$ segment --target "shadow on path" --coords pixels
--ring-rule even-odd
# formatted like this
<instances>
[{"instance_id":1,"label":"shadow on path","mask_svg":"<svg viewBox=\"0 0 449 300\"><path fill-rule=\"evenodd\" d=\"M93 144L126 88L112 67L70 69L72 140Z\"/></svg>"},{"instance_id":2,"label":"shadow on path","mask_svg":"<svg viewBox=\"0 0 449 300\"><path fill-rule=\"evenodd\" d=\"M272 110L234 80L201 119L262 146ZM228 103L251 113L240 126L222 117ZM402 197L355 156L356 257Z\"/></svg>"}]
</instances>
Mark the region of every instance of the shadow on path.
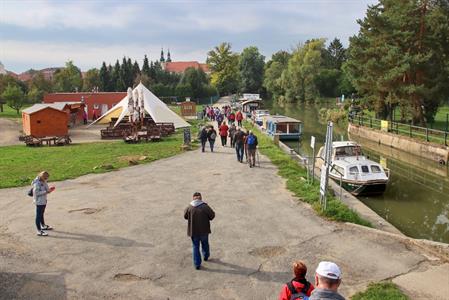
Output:
<instances>
[{"instance_id":1,"label":"shadow on path","mask_svg":"<svg viewBox=\"0 0 449 300\"><path fill-rule=\"evenodd\" d=\"M103 244L111 246L120 247L153 247L153 245L149 243L139 242L129 239L120 237L112 236L104 236L89 234L73 233L53 230L52 233L56 233L59 235L51 234L47 238L64 239L77 240L85 242L89 242Z\"/></svg>"}]
</instances>

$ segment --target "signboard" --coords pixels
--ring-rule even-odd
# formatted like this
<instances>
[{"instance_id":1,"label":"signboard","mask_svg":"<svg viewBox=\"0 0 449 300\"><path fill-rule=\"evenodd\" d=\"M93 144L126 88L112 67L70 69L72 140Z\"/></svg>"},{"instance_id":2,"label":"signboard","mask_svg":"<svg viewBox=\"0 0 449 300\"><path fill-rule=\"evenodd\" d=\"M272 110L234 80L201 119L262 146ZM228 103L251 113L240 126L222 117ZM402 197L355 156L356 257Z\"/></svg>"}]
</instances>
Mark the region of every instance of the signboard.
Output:
<instances>
[{"instance_id":1,"label":"signboard","mask_svg":"<svg viewBox=\"0 0 449 300\"><path fill-rule=\"evenodd\" d=\"M191 141L191 135L190 128L185 128L184 131L184 145L190 145Z\"/></svg>"},{"instance_id":2,"label":"signboard","mask_svg":"<svg viewBox=\"0 0 449 300\"><path fill-rule=\"evenodd\" d=\"M244 99L247 100L255 100L260 99L260 94L250 94L244 93L243 96Z\"/></svg>"},{"instance_id":3,"label":"signboard","mask_svg":"<svg viewBox=\"0 0 449 300\"><path fill-rule=\"evenodd\" d=\"M184 116L196 116L196 103L194 102L187 101L182 103L181 104L181 115Z\"/></svg>"},{"instance_id":4,"label":"signboard","mask_svg":"<svg viewBox=\"0 0 449 300\"><path fill-rule=\"evenodd\" d=\"M311 144L310 145L312 149L315 149L315 137L313 136L311 136Z\"/></svg>"},{"instance_id":5,"label":"signboard","mask_svg":"<svg viewBox=\"0 0 449 300\"><path fill-rule=\"evenodd\" d=\"M387 132L388 132L389 124L389 122L385 120L381 120L381 130Z\"/></svg>"},{"instance_id":6,"label":"signboard","mask_svg":"<svg viewBox=\"0 0 449 300\"><path fill-rule=\"evenodd\" d=\"M321 197L324 197L326 192L326 177L328 166L326 165L322 165L321 169L320 184L320 193Z\"/></svg>"}]
</instances>

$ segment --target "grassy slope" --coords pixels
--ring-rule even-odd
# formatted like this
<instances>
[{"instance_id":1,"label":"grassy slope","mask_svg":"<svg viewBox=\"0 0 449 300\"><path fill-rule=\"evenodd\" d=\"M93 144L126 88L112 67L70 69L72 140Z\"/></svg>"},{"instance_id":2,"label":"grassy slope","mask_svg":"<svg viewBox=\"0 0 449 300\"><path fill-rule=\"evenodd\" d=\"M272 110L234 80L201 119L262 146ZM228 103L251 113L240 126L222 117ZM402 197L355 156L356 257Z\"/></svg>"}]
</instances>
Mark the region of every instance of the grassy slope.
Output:
<instances>
[{"instance_id":1,"label":"grassy slope","mask_svg":"<svg viewBox=\"0 0 449 300\"><path fill-rule=\"evenodd\" d=\"M327 197L328 201L327 210L323 212L319 203L319 182L315 181L315 184L309 184L306 180L307 175L306 170L293 160L275 145L272 140L249 123L244 125L257 133L259 142L259 149L262 154L266 155L279 170L278 174L287 180L287 188L291 191L302 201L311 204L317 213L332 220L354 223L370 227L373 227L369 222L363 219L354 211L350 209L344 204L331 195Z\"/></svg>"},{"instance_id":2,"label":"grassy slope","mask_svg":"<svg viewBox=\"0 0 449 300\"><path fill-rule=\"evenodd\" d=\"M21 109L18 116L16 110L13 109L8 106L9 105L4 104L3 107L4 112L0 112L0 119L1 117L6 118L22 118Z\"/></svg>"},{"instance_id":3,"label":"grassy slope","mask_svg":"<svg viewBox=\"0 0 449 300\"><path fill-rule=\"evenodd\" d=\"M178 154L182 152L180 147L183 142L182 130L169 137L165 138L160 142L133 144L127 144L123 142L114 142L75 144L69 146L59 147L27 147L23 145L2 147L0 149L0 188L28 185L38 172L46 169L51 175L50 181L56 181L79 177L79 176L91 173L101 173L109 171L106 165L110 165L114 169L129 166L129 159L137 159L142 156L147 156L147 158L139 163L146 163ZM193 121L191 129L192 133L192 137L196 137L198 121Z\"/></svg>"},{"instance_id":4,"label":"grassy slope","mask_svg":"<svg viewBox=\"0 0 449 300\"><path fill-rule=\"evenodd\" d=\"M350 299L355 300L376 300L380 299L385 300L405 300L410 299L400 291L395 284L388 282L382 282L380 283L371 283L365 291L356 294Z\"/></svg>"}]
</instances>

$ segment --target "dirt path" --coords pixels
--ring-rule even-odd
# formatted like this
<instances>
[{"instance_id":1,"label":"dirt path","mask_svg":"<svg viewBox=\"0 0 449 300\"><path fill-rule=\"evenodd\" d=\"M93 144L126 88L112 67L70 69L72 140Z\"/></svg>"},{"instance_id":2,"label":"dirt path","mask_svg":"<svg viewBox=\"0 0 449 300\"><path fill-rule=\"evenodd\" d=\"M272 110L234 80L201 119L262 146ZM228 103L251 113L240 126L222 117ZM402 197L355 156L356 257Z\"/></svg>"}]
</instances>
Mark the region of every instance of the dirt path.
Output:
<instances>
[{"instance_id":1,"label":"dirt path","mask_svg":"<svg viewBox=\"0 0 449 300\"><path fill-rule=\"evenodd\" d=\"M277 169L265 158L261 156L261 167L251 169L246 165L237 162L233 149L218 147L215 153L194 151L146 165L136 166L105 174L91 175L56 183L56 192L50 196L46 216L47 223L55 227L47 238L36 237L34 226L34 207L24 188L4 189L0 195L0 296L8 298L65 299L275 299L283 283L290 279L290 263L297 259L305 260L310 269L309 279L320 260L332 260L339 264L343 272L342 293L348 296L364 288L370 282L394 277L414 298L443 299L449 295L449 266L436 259L431 260L398 238L355 226L326 221L316 216L313 210L305 204L298 203L284 187L284 182L276 175ZM201 191L205 199L217 213L212 225L211 246L211 260L203 264L203 269L198 271L193 268L191 254L191 243L186 234L186 223L181 216L194 191ZM423 273L427 282L420 279Z\"/></svg>"},{"instance_id":2,"label":"dirt path","mask_svg":"<svg viewBox=\"0 0 449 300\"><path fill-rule=\"evenodd\" d=\"M18 138L20 134L21 127L19 121L20 123L21 119L0 118L0 146L23 144L23 142L19 141Z\"/></svg>"}]
</instances>

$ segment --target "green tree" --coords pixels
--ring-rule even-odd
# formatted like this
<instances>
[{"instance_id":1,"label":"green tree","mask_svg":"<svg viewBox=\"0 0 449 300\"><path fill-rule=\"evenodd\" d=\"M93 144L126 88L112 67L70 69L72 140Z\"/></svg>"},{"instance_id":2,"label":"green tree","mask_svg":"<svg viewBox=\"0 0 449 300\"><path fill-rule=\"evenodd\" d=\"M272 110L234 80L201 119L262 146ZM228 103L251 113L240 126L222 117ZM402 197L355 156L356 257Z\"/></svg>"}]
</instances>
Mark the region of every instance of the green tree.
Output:
<instances>
[{"instance_id":1,"label":"green tree","mask_svg":"<svg viewBox=\"0 0 449 300\"><path fill-rule=\"evenodd\" d=\"M132 87L134 80L132 70L132 64L130 59L126 59L126 57L123 57L121 67L120 65L120 70L119 75L120 73L120 80L124 87L123 91L129 87Z\"/></svg>"},{"instance_id":2,"label":"green tree","mask_svg":"<svg viewBox=\"0 0 449 300\"><path fill-rule=\"evenodd\" d=\"M323 66L329 69L333 69L340 70L342 66L342 65L346 60L346 50L338 38L334 38L334 39L329 45L326 49L323 49Z\"/></svg>"},{"instance_id":3,"label":"green tree","mask_svg":"<svg viewBox=\"0 0 449 300\"><path fill-rule=\"evenodd\" d=\"M132 76L135 83L136 78L141 74L139 73L141 73L139 65L137 61L135 61L132 68Z\"/></svg>"},{"instance_id":4,"label":"green tree","mask_svg":"<svg viewBox=\"0 0 449 300\"><path fill-rule=\"evenodd\" d=\"M2 94L2 98L6 101L7 105L16 110L17 114L18 115L19 115L20 109L25 105L26 101L25 95L21 88L17 85L8 85Z\"/></svg>"},{"instance_id":5,"label":"green tree","mask_svg":"<svg viewBox=\"0 0 449 300\"><path fill-rule=\"evenodd\" d=\"M144 58L142 67L141 72L141 73L145 75L149 78L151 79L152 78L151 75L152 75L150 71L149 61L148 60L147 55L145 55Z\"/></svg>"},{"instance_id":6,"label":"green tree","mask_svg":"<svg viewBox=\"0 0 449 300\"><path fill-rule=\"evenodd\" d=\"M346 73L354 86L366 102L375 110L378 117L391 119L392 111L395 106L411 110L413 123L425 124L432 121L439 104L449 97L449 89L447 85L449 78L449 49L448 45L449 33L449 6L447 1L431 0L414 1L410 0L404 1L382 0L377 5L369 6L364 20L358 20L360 27L359 33L350 39L350 46L348 52L348 60L344 67Z\"/></svg>"},{"instance_id":7,"label":"green tree","mask_svg":"<svg viewBox=\"0 0 449 300\"><path fill-rule=\"evenodd\" d=\"M191 94L187 95L196 99L201 98L203 95L203 86L208 84L207 76L206 75L202 69L197 69L192 67L188 67L185 71L181 78L180 84L177 85L180 86L188 86L191 93Z\"/></svg>"},{"instance_id":8,"label":"green tree","mask_svg":"<svg viewBox=\"0 0 449 300\"><path fill-rule=\"evenodd\" d=\"M36 72L33 76L28 82L28 90L27 97L29 102L32 103L39 103L43 101L43 98L46 93L48 93L52 92L53 86L52 88L52 83L51 81L46 79L44 75L40 72Z\"/></svg>"},{"instance_id":9,"label":"green tree","mask_svg":"<svg viewBox=\"0 0 449 300\"><path fill-rule=\"evenodd\" d=\"M102 84L102 81L100 76L100 72L98 69L94 68L87 71L83 79L83 87L84 91L93 91L97 89L98 88L99 89Z\"/></svg>"},{"instance_id":10,"label":"green tree","mask_svg":"<svg viewBox=\"0 0 449 300\"><path fill-rule=\"evenodd\" d=\"M126 89L124 83L120 75L121 71L120 70L120 64L118 58L113 68L112 69L111 84L113 91L119 92L127 90Z\"/></svg>"},{"instance_id":11,"label":"green tree","mask_svg":"<svg viewBox=\"0 0 449 300\"><path fill-rule=\"evenodd\" d=\"M220 94L228 94L237 92L239 87L239 73L238 64L239 60L238 58L238 54L231 52L231 43L221 43L212 50L208 52L207 63L211 71L211 81L212 85L216 87Z\"/></svg>"},{"instance_id":12,"label":"green tree","mask_svg":"<svg viewBox=\"0 0 449 300\"><path fill-rule=\"evenodd\" d=\"M56 90L60 92L73 92L82 90L82 77L80 69L74 65L72 61L68 61L64 68L55 73L54 78L54 85Z\"/></svg>"},{"instance_id":13,"label":"green tree","mask_svg":"<svg viewBox=\"0 0 449 300\"><path fill-rule=\"evenodd\" d=\"M275 98L277 98L285 93L285 91L282 87L281 76L284 70L287 69L288 63L289 58L290 60L291 54L285 51L278 51L272 55L271 61L270 59L265 66L265 72L263 85L270 94Z\"/></svg>"},{"instance_id":14,"label":"green tree","mask_svg":"<svg viewBox=\"0 0 449 300\"><path fill-rule=\"evenodd\" d=\"M102 91L107 92L109 92L113 90L111 87L111 75L110 71L106 65L106 64L104 61L103 63L99 73L100 81L99 89Z\"/></svg>"},{"instance_id":15,"label":"green tree","mask_svg":"<svg viewBox=\"0 0 449 300\"><path fill-rule=\"evenodd\" d=\"M281 78L282 86L285 90L285 99L290 102L305 101L313 101L320 95L316 83L316 76L321 72L322 56L322 51L324 47L325 39L313 39L308 41L303 45L297 47L288 63L287 69L282 73Z\"/></svg>"},{"instance_id":16,"label":"green tree","mask_svg":"<svg viewBox=\"0 0 449 300\"><path fill-rule=\"evenodd\" d=\"M265 57L259 53L258 47L251 46L244 49L243 50L239 58L239 67L241 82L241 91L244 92L260 93L262 89L264 74Z\"/></svg>"}]
</instances>

